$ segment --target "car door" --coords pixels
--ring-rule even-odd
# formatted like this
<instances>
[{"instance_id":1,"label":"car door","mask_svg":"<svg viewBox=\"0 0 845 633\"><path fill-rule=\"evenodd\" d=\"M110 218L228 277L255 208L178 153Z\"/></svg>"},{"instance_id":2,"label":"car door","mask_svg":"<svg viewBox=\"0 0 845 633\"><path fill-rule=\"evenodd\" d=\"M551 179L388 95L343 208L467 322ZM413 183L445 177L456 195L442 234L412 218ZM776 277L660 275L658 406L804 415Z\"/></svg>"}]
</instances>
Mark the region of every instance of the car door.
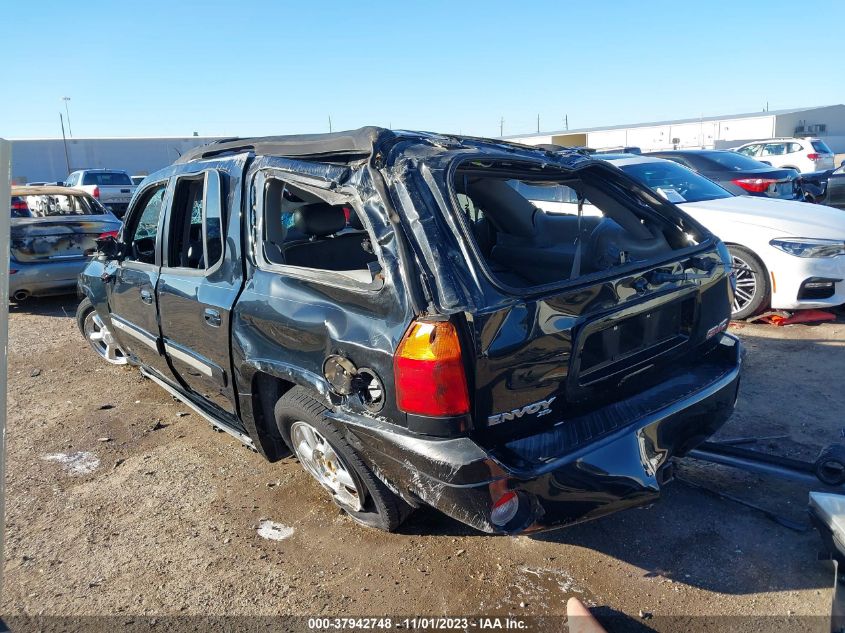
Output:
<instances>
[{"instance_id":1,"label":"car door","mask_svg":"<svg viewBox=\"0 0 845 633\"><path fill-rule=\"evenodd\" d=\"M222 170L194 167L195 171L183 170L175 179L173 198L166 221L167 231L163 246L163 263L157 291L162 338L165 353L170 360L175 378L196 395L226 414L235 414L236 409L230 358L230 313L241 286L242 268L238 253L225 246L224 224L225 174Z\"/></svg>"},{"instance_id":2,"label":"car door","mask_svg":"<svg viewBox=\"0 0 845 633\"><path fill-rule=\"evenodd\" d=\"M845 209L845 167L840 167L829 176L827 187L827 204L841 209Z\"/></svg>"},{"instance_id":3,"label":"car door","mask_svg":"<svg viewBox=\"0 0 845 633\"><path fill-rule=\"evenodd\" d=\"M155 295L160 269L160 238L163 222L163 213L168 197L168 180L164 179L151 184L141 192L130 209L120 238L123 255L120 259L109 262L105 270L105 276L113 331L122 349L134 360L166 378L170 378L170 371L162 352Z\"/></svg>"}]
</instances>

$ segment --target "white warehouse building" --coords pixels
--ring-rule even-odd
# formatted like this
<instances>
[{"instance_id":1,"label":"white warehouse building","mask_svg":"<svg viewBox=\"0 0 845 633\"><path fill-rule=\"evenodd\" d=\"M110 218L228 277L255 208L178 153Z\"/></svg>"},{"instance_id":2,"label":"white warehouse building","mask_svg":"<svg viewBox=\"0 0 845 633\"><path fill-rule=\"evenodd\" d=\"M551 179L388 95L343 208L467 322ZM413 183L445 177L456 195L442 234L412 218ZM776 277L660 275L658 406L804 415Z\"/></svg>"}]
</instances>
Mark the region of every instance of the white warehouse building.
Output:
<instances>
[{"instance_id":1,"label":"white warehouse building","mask_svg":"<svg viewBox=\"0 0 845 633\"><path fill-rule=\"evenodd\" d=\"M552 144L568 147L584 146L599 149L634 146L644 151L689 148L707 148L724 149L738 146L747 142L769 138L807 136L823 138L835 153L845 153L845 105L839 104L830 106L792 109L723 116L588 128L502 137L507 140L531 145Z\"/></svg>"},{"instance_id":2,"label":"white warehouse building","mask_svg":"<svg viewBox=\"0 0 845 633\"><path fill-rule=\"evenodd\" d=\"M125 170L131 175L146 175L171 164L187 151L197 146L212 142L220 137L189 136L185 137L106 138L86 138L50 139L40 138L11 140L12 152L12 184L40 181L63 181L70 172L80 169L93 168L104 168Z\"/></svg>"}]
</instances>

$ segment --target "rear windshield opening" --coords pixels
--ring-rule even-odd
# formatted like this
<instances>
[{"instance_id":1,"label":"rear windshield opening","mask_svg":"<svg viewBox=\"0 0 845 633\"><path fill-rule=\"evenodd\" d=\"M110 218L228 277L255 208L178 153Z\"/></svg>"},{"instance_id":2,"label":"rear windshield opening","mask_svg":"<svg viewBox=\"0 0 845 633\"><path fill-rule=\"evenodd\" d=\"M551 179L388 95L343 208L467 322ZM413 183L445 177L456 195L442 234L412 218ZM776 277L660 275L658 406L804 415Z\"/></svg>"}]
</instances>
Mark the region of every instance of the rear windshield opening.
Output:
<instances>
[{"instance_id":1,"label":"rear windshield opening","mask_svg":"<svg viewBox=\"0 0 845 633\"><path fill-rule=\"evenodd\" d=\"M32 217L30 218L61 216L102 215L106 212L100 205L82 196L66 195L39 194L35 195L13 196L12 201L12 217Z\"/></svg>"},{"instance_id":2,"label":"rear windshield opening","mask_svg":"<svg viewBox=\"0 0 845 633\"><path fill-rule=\"evenodd\" d=\"M658 203L645 193L623 188L613 176L601 169L589 168L578 171L576 177L563 171L514 163L469 162L456 170L455 189L460 210L465 216L473 238L489 270L500 283L514 288L524 288L557 283L631 264L662 258L674 250L690 246L695 241L677 223L659 211Z\"/></svg>"}]
</instances>

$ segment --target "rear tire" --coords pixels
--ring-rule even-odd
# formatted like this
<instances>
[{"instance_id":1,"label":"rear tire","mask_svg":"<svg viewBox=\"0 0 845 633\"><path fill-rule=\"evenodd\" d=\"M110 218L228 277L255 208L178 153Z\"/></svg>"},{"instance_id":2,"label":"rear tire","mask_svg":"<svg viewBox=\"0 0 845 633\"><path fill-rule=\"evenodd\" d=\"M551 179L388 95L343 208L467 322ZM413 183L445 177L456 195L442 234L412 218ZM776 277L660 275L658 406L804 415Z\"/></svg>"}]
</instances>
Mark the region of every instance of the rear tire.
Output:
<instances>
[{"instance_id":1,"label":"rear tire","mask_svg":"<svg viewBox=\"0 0 845 633\"><path fill-rule=\"evenodd\" d=\"M727 246L732 258L733 272L736 278L736 286L731 318L735 320L746 319L762 311L770 303L771 287L768 271L763 263L756 254L744 247L732 244Z\"/></svg>"},{"instance_id":2,"label":"rear tire","mask_svg":"<svg viewBox=\"0 0 845 633\"><path fill-rule=\"evenodd\" d=\"M294 453L304 469L328 491L337 505L354 520L363 525L390 532L396 530L413 509L372 473L355 450L333 424L324 415L327 408L312 396L307 389L298 386L292 388L279 399L274 410L276 422L280 432L288 441Z\"/></svg>"}]
</instances>

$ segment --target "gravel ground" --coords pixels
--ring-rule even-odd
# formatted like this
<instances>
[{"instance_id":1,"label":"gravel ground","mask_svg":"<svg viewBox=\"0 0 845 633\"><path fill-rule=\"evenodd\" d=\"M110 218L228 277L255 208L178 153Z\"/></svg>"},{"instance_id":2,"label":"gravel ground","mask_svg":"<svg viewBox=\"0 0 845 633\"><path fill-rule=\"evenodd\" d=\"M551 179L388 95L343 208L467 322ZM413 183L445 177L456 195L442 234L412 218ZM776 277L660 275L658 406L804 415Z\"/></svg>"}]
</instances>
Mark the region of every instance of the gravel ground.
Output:
<instances>
[{"instance_id":1,"label":"gravel ground","mask_svg":"<svg viewBox=\"0 0 845 633\"><path fill-rule=\"evenodd\" d=\"M804 524L807 488L689 460L679 466L679 480L667 487L659 504L536 537L489 537L432 511L418 511L397 535L370 531L346 519L292 458L272 465L207 424L133 369L107 366L84 344L74 321L75 300L71 297L12 306L9 347L9 395L5 567L2 613L7 617L21 614L154 616L191 615L563 615L568 597L579 597L619 630L724 630L711 616L746 616L747 630L769 630L776 621L794 622L788 630L798 630L796 616L828 614L832 571L815 557L820 544L815 532L789 530L759 512L690 485L726 491ZM820 447L840 439L845 392L841 377L845 372L845 317L838 322L777 328L763 325L732 327L749 348L738 411L722 431L721 437L787 435L754 447L788 456L814 458Z\"/></svg>"}]
</instances>

